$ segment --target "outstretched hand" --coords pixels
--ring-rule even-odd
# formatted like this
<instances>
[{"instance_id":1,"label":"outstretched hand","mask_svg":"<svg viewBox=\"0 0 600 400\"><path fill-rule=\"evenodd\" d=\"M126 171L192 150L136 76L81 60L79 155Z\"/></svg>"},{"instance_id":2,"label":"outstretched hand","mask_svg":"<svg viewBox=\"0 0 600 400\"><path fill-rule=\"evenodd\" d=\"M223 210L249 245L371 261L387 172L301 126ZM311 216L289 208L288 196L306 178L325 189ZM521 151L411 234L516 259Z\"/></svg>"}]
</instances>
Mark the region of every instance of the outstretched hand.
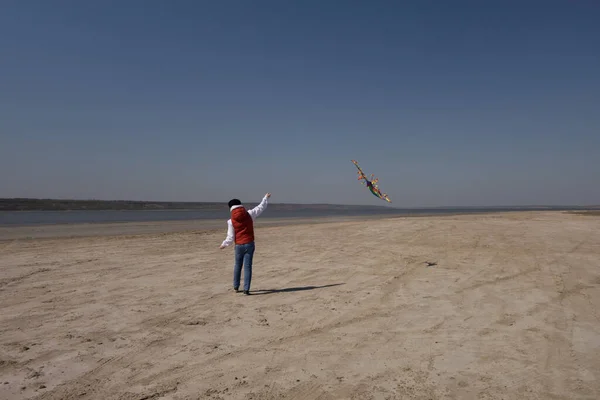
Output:
<instances>
[{"instance_id":1,"label":"outstretched hand","mask_svg":"<svg viewBox=\"0 0 600 400\"><path fill-rule=\"evenodd\" d=\"M271 197L271 193L266 193L265 197L267 198Z\"/></svg>"}]
</instances>

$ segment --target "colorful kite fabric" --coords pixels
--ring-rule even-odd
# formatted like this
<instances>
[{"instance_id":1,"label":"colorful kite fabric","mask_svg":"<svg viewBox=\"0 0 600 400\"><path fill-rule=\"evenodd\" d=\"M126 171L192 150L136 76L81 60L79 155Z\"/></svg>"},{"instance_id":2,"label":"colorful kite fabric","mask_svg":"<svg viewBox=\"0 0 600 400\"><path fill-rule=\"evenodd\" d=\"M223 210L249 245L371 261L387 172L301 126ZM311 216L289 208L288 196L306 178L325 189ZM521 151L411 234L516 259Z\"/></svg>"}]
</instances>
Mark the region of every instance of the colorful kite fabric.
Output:
<instances>
[{"instance_id":1,"label":"colorful kite fabric","mask_svg":"<svg viewBox=\"0 0 600 400\"><path fill-rule=\"evenodd\" d=\"M367 179L367 177L362 170L358 164L357 160L351 160L354 164L358 170L358 180L361 180L363 185L366 185L373 195L390 203L392 202L386 194L381 192L377 184L379 180L376 177L375 179L373 174L370 175L370 179Z\"/></svg>"}]
</instances>

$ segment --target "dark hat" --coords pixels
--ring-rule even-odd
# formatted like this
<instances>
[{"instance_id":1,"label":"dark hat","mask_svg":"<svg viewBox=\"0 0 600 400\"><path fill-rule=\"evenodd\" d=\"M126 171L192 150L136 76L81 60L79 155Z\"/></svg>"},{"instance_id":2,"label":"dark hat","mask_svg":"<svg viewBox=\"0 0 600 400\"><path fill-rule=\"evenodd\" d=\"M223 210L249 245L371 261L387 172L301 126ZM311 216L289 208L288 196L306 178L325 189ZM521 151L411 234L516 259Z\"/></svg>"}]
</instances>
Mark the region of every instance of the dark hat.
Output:
<instances>
[{"instance_id":1,"label":"dark hat","mask_svg":"<svg viewBox=\"0 0 600 400\"><path fill-rule=\"evenodd\" d=\"M242 204L240 200L238 199L233 199L228 202L228 207L231 208L231 207L236 205L240 205Z\"/></svg>"}]
</instances>

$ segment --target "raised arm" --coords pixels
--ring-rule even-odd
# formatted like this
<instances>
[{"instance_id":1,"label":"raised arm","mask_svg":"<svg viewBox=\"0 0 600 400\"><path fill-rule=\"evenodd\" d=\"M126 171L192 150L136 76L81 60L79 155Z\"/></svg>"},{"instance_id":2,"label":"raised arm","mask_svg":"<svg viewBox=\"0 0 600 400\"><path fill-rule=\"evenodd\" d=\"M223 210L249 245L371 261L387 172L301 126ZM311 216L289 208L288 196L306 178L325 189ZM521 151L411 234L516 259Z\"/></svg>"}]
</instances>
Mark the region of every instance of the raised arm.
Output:
<instances>
[{"instance_id":1,"label":"raised arm","mask_svg":"<svg viewBox=\"0 0 600 400\"><path fill-rule=\"evenodd\" d=\"M268 192L263 198L260 204L258 205L254 208L248 211L252 218L254 219L260 215L266 208L268 204L268 198L272 195Z\"/></svg>"}]
</instances>

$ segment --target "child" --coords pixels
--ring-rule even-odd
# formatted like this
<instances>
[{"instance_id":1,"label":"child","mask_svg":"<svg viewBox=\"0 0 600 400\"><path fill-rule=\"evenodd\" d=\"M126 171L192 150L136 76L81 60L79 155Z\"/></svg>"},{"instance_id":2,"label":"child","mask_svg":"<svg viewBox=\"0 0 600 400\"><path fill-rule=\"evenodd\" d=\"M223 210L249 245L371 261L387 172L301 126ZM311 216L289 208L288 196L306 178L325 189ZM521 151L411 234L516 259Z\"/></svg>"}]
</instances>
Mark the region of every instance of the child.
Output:
<instances>
[{"instance_id":1,"label":"child","mask_svg":"<svg viewBox=\"0 0 600 400\"><path fill-rule=\"evenodd\" d=\"M254 233L254 229L253 225L255 218L259 216L266 208L271 194L267 193L263 198L260 204L251 210L247 211L239 199L231 199L228 204L232 218L227 221L228 225L228 229L226 238L220 246L221 250L235 242L234 270L233 285L235 291L239 292L240 279L242 266L244 266L244 294L249 295L250 286L252 274L252 267L253 255L255 250Z\"/></svg>"}]
</instances>

